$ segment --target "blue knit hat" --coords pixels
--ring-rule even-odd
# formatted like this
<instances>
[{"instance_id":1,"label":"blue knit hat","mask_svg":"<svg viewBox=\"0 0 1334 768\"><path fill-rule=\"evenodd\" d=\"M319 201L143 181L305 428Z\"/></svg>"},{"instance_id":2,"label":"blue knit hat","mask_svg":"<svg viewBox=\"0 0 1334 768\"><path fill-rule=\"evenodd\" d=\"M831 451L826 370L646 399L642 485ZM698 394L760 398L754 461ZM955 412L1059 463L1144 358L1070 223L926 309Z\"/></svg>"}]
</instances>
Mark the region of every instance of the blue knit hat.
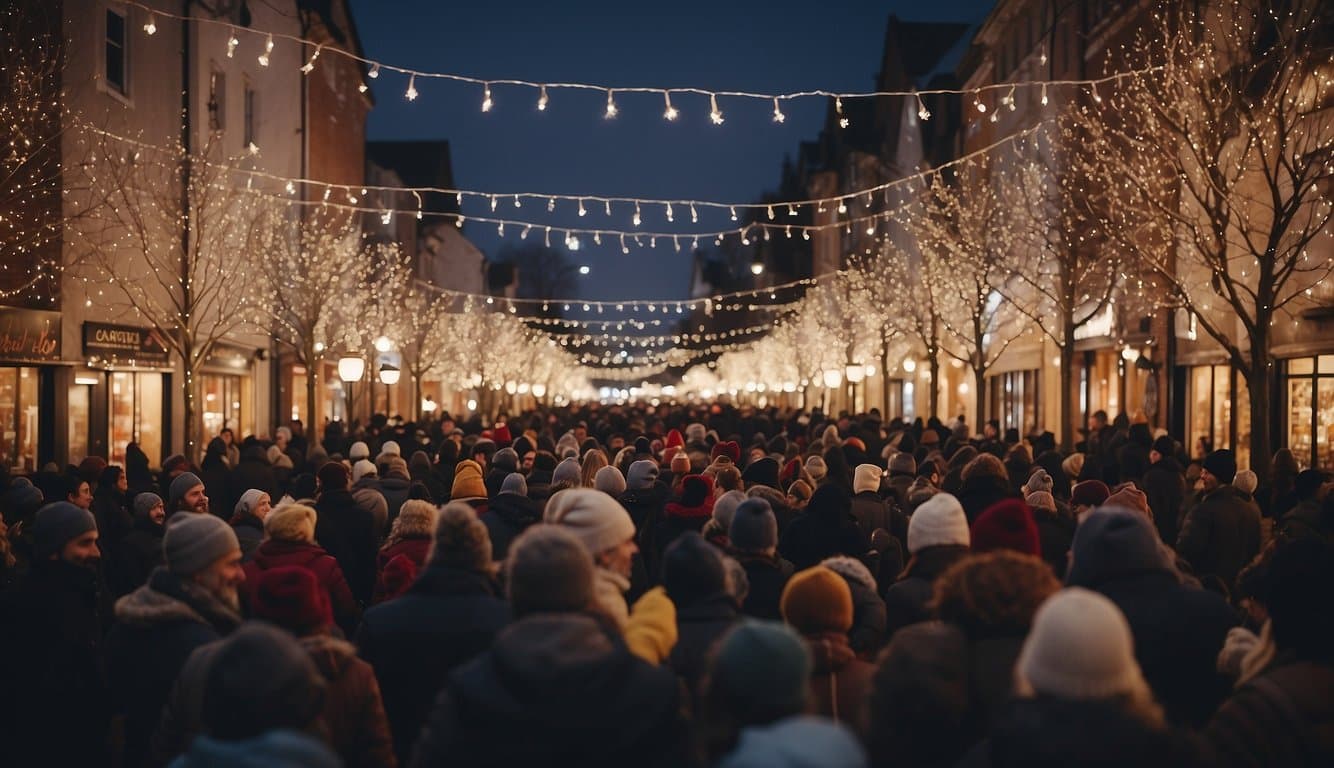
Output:
<instances>
[{"instance_id":1,"label":"blue knit hat","mask_svg":"<svg viewBox=\"0 0 1334 768\"><path fill-rule=\"evenodd\" d=\"M33 526L34 553L38 559L46 559L55 554L59 553L65 544L89 531L97 530L94 516L87 510L65 501L58 501L44 506L38 510Z\"/></svg>"}]
</instances>

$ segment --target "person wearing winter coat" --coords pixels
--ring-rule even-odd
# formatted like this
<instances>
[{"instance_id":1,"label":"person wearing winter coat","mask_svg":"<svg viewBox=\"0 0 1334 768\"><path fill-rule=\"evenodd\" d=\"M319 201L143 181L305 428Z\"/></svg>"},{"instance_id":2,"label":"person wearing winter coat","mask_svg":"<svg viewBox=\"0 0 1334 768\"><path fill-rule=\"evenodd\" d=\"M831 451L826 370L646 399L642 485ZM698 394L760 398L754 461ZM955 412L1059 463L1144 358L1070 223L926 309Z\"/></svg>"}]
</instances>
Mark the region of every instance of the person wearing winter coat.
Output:
<instances>
[{"instance_id":1,"label":"person wearing winter coat","mask_svg":"<svg viewBox=\"0 0 1334 768\"><path fill-rule=\"evenodd\" d=\"M267 515L272 508L271 497L265 492L258 489L248 489L240 495L229 521L235 531L243 553L243 561L249 561L264 538L264 526Z\"/></svg>"},{"instance_id":2,"label":"person wearing winter coat","mask_svg":"<svg viewBox=\"0 0 1334 768\"><path fill-rule=\"evenodd\" d=\"M651 573L656 574L660 569L664 551L677 537L686 532L700 532L706 523L711 520L714 501L713 478L707 475L688 475L683 479L680 499L665 504L664 512L651 533L649 551L645 559Z\"/></svg>"},{"instance_id":3,"label":"person wearing winter coat","mask_svg":"<svg viewBox=\"0 0 1334 768\"><path fill-rule=\"evenodd\" d=\"M129 531L133 522L132 512L129 508L131 499L127 497L128 483L124 472L119 466L111 465L102 470L92 501L91 509L98 524L100 540L103 547L111 547Z\"/></svg>"},{"instance_id":4,"label":"person wearing winter coat","mask_svg":"<svg viewBox=\"0 0 1334 768\"><path fill-rule=\"evenodd\" d=\"M106 761L108 727L111 717L108 684L102 658L104 616L100 596L98 533L93 514L66 502L56 502L40 508L33 523L34 557L27 576L11 590L0 594L0 657L6 661L4 692L0 697L0 751L7 766L99 765Z\"/></svg>"},{"instance_id":5,"label":"person wearing winter coat","mask_svg":"<svg viewBox=\"0 0 1334 768\"><path fill-rule=\"evenodd\" d=\"M1182 520L1182 513L1187 495L1184 469L1176 458L1175 442L1170 436L1162 435L1154 441L1148 456L1150 463L1138 486L1144 491L1153 514L1153 520L1162 541L1170 543L1176 542Z\"/></svg>"},{"instance_id":6,"label":"person wearing winter coat","mask_svg":"<svg viewBox=\"0 0 1334 768\"><path fill-rule=\"evenodd\" d=\"M251 438L246 438L240 450L240 461L231 469L230 488L233 495L217 499L219 506L225 503L229 506L220 506L220 509L231 509L244 490L255 489L268 493L271 499L280 498L279 485L273 466L269 462L265 447Z\"/></svg>"},{"instance_id":7,"label":"person wearing winter coat","mask_svg":"<svg viewBox=\"0 0 1334 768\"><path fill-rule=\"evenodd\" d=\"M700 693L700 684L707 667L707 661L715 643L738 619L738 606L727 590L727 574L721 552L695 532L686 532L669 545L664 555L662 570L663 585L676 610L678 640L667 662L682 679L691 693L697 697Z\"/></svg>"},{"instance_id":8,"label":"person wearing winter coat","mask_svg":"<svg viewBox=\"0 0 1334 768\"><path fill-rule=\"evenodd\" d=\"M397 765L377 680L370 665L358 658L354 646L329 634L334 621L327 592L311 570L297 566L278 566L261 572L251 585L251 616L292 633L313 663L323 683L324 695L319 717L321 730L346 767L368 768ZM185 751L202 729L205 683L224 640L197 649L187 661L176 682L152 742L154 762L163 764Z\"/></svg>"},{"instance_id":9,"label":"person wearing winter coat","mask_svg":"<svg viewBox=\"0 0 1334 768\"><path fill-rule=\"evenodd\" d=\"M392 597L390 587L386 580L386 569L389 563L400 557L405 558L411 565L411 581L425 566L436 527L438 508L432 503L419 500L410 500L405 503L393 523L388 537L378 553L376 563L377 575L372 604L377 604Z\"/></svg>"},{"instance_id":10,"label":"person wearing winter coat","mask_svg":"<svg viewBox=\"0 0 1334 768\"><path fill-rule=\"evenodd\" d=\"M793 520L784 532L779 545L779 552L799 570L812 567L825 558L841 555L860 558L870 550L869 537L862 530L852 513L850 496L837 484L827 484L816 490L802 515Z\"/></svg>"},{"instance_id":11,"label":"person wearing winter coat","mask_svg":"<svg viewBox=\"0 0 1334 768\"><path fill-rule=\"evenodd\" d=\"M105 641L108 672L118 711L124 718L124 754L126 765L143 765L150 739L177 675L193 650L233 632L241 622L239 589L245 578L239 545L232 527L214 515L179 513L168 522L163 543L165 565L152 573L145 585L115 602L115 621Z\"/></svg>"},{"instance_id":12,"label":"person wearing winter coat","mask_svg":"<svg viewBox=\"0 0 1334 768\"><path fill-rule=\"evenodd\" d=\"M1227 693L1227 680L1218 672L1214 663L1230 629L1239 623L1238 617L1223 598L1209 591L1184 585L1159 543L1153 525L1141 514L1124 508L1104 507L1092 511L1079 526L1072 549L1071 566L1065 583L1097 591L1117 605L1131 628L1137 662L1158 701L1163 705L1168 722L1179 727L1196 728L1203 726Z\"/></svg>"},{"instance_id":13,"label":"person wearing winter coat","mask_svg":"<svg viewBox=\"0 0 1334 768\"><path fill-rule=\"evenodd\" d=\"M259 621L243 626L228 638L201 648L191 659L199 671L192 671L190 690L199 692L182 698L194 703L200 734L188 742L188 748L171 765L175 768L213 768L217 766L301 766L305 768L334 768L344 763L316 733L322 728L319 722L326 691L325 682L308 654L289 633Z\"/></svg>"},{"instance_id":14,"label":"person wearing winter coat","mask_svg":"<svg viewBox=\"0 0 1334 768\"><path fill-rule=\"evenodd\" d=\"M111 585L117 596L122 596L144 585L152 571L163 563L162 539L164 534L165 504L157 494L147 492L136 495L133 505L134 511L134 522L131 528L111 550L110 554L118 564L113 572L116 578Z\"/></svg>"},{"instance_id":15,"label":"person wearing winter coat","mask_svg":"<svg viewBox=\"0 0 1334 768\"><path fill-rule=\"evenodd\" d=\"M502 561L506 558L511 543L520 533L541 520L541 505L529 498L526 480L522 474L511 472L501 482L498 493L489 501L487 509L480 519L488 529L493 549L492 557L496 561Z\"/></svg>"},{"instance_id":16,"label":"person wearing winter coat","mask_svg":"<svg viewBox=\"0 0 1334 768\"><path fill-rule=\"evenodd\" d=\"M901 543L906 536L908 520L892 499L887 499L880 494L882 470L874 464L862 464L857 467L854 473L853 485L854 493L851 499L851 513L868 539L876 529L885 529Z\"/></svg>"},{"instance_id":17,"label":"person wearing winter coat","mask_svg":"<svg viewBox=\"0 0 1334 768\"><path fill-rule=\"evenodd\" d=\"M770 620L781 620L780 600L784 589L795 569L791 563L778 556L777 549L779 541L777 520L767 501L759 498L749 498L736 507L728 531L729 547L728 554L736 559L746 574L749 588L741 607L742 613L751 617Z\"/></svg>"},{"instance_id":18,"label":"person wearing winter coat","mask_svg":"<svg viewBox=\"0 0 1334 768\"><path fill-rule=\"evenodd\" d=\"M873 666L857 657L848 642L847 631L852 628L854 611L851 592L844 578L826 567L817 565L794 575L785 587L780 606L784 620L801 635L809 647L813 663L810 684L811 712L856 727L861 723L861 712L869 692Z\"/></svg>"},{"instance_id":19,"label":"person wearing winter coat","mask_svg":"<svg viewBox=\"0 0 1334 768\"><path fill-rule=\"evenodd\" d=\"M1261 527L1258 505L1247 500L1230 484L1237 470L1234 456L1230 450L1213 451L1205 458L1200 478L1204 494L1186 516L1176 543L1177 553L1188 562L1197 577L1217 576L1230 590L1234 589L1237 575L1260 551Z\"/></svg>"},{"instance_id":20,"label":"person wearing winter coat","mask_svg":"<svg viewBox=\"0 0 1334 768\"><path fill-rule=\"evenodd\" d=\"M360 459L353 464L351 472L352 485L350 490L357 504L372 515L377 536L387 530L389 513L387 500L382 492L378 469L375 464L366 459Z\"/></svg>"},{"instance_id":21,"label":"person wearing winter coat","mask_svg":"<svg viewBox=\"0 0 1334 768\"><path fill-rule=\"evenodd\" d=\"M852 627L847 632L849 644L858 657L867 661L873 661L887 640L887 617L885 605L879 594L876 578L862 561L844 556L826 558L820 565L829 569L840 575L847 583L852 596L854 608Z\"/></svg>"},{"instance_id":22,"label":"person wearing winter coat","mask_svg":"<svg viewBox=\"0 0 1334 768\"><path fill-rule=\"evenodd\" d=\"M1257 644L1243 659L1237 688L1214 715L1202 733L1209 764L1227 767L1280 765L1301 768L1334 764L1334 695L1334 613L1329 610L1330 595L1334 593L1334 548L1329 541L1310 536L1278 541L1263 576L1258 596L1268 615Z\"/></svg>"},{"instance_id":23,"label":"person wearing winter coat","mask_svg":"<svg viewBox=\"0 0 1334 768\"><path fill-rule=\"evenodd\" d=\"M331 461L322 466L317 475L319 487L315 508L317 513L315 539L339 564L355 598L362 603L368 602L372 595L375 578L375 559L380 538L373 515L358 503L349 489L350 474L343 464Z\"/></svg>"},{"instance_id":24,"label":"person wearing winter coat","mask_svg":"<svg viewBox=\"0 0 1334 768\"><path fill-rule=\"evenodd\" d=\"M910 520L907 543L910 559L896 582L886 587L882 585L888 620L887 632L890 638L901 628L930 618L929 606L936 579L952 565L970 554L971 539L968 524L963 508L954 496L941 492L919 505Z\"/></svg>"},{"instance_id":25,"label":"person wearing winter coat","mask_svg":"<svg viewBox=\"0 0 1334 768\"><path fill-rule=\"evenodd\" d=\"M406 461L399 457L391 457L387 462L387 468L379 482L379 490L386 502L387 517L384 531L392 525L394 520L398 515L404 502L410 498L411 479Z\"/></svg>"},{"instance_id":26,"label":"person wearing winter coat","mask_svg":"<svg viewBox=\"0 0 1334 768\"><path fill-rule=\"evenodd\" d=\"M401 763L407 763L413 745L449 672L491 646L495 634L510 622L510 607L497 595L489 534L467 504L450 502L439 513L434 531L434 547L425 567L405 594L367 610L355 638L359 655L375 669L394 741L394 751Z\"/></svg>"},{"instance_id":27,"label":"person wearing winter coat","mask_svg":"<svg viewBox=\"0 0 1334 768\"><path fill-rule=\"evenodd\" d=\"M489 649L449 674L413 752L411 766L554 765L601 765L678 766L688 762L689 741L681 714L681 687L671 670L650 665L630 652L617 631L599 614L586 612L596 602L593 560L586 545L564 524L534 526L516 538L506 562L508 597L517 621L500 632ZM606 495L583 488L583 493Z\"/></svg>"},{"instance_id":28,"label":"person wearing winter coat","mask_svg":"<svg viewBox=\"0 0 1334 768\"><path fill-rule=\"evenodd\" d=\"M1018 493L1012 486L1005 468L1001 460L990 454L978 454L964 465L961 472L961 484L957 493L957 497L964 510L970 525L981 513L1001 500L1018 497Z\"/></svg>"},{"instance_id":29,"label":"person wearing winter coat","mask_svg":"<svg viewBox=\"0 0 1334 768\"><path fill-rule=\"evenodd\" d=\"M286 566L302 567L312 572L328 596L336 624L348 633L353 632L360 617L360 610L338 561L316 543L317 512L306 505L288 504L272 510L267 516L265 522L266 539L256 550L251 560L244 564L247 583L247 605L252 604L255 597L254 590L264 572L274 568Z\"/></svg>"},{"instance_id":30,"label":"person wearing winter coat","mask_svg":"<svg viewBox=\"0 0 1334 768\"><path fill-rule=\"evenodd\" d=\"M199 475L205 486L206 492L218 514L226 518L226 510L230 509L240 492L232 490L236 487L231 480L232 471L228 461L226 443L219 437L213 437L207 445L205 454L200 464Z\"/></svg>"},{"instance_id":31,"label":"person wearing winter coat","mask_svg":"<svg viewBox=\"0 0 1334 768\"><path fill-rule=\"evenodd\" d=\"M660 471L656 461L640 460L632 463L626 474L627 490L617 499L630 515L637 530L642 533L652 528L661 517L669 496L669 492L667 486L659 482ZM641 548L647 543L641 540Z\"/></svg>"},{"instance_id":32,"label":"person wearing winter coat","mask_svg":"<svg viewBox=\"0 0 1334 768\"><path fill-rule=\"evenodd\" d=\"M997 717L989 738L975 749L968 765L989 765L997 768L1082 765L1176 766L1189 763L1189 755L1165 725L1161 711L1135 661L1130 629L1117 607L1101 595L1078 588L1066 588L1049 599L1038 609L1017 661L1015 673L1016 697Z\"/></svg>"},{"instance_id":33,"label":"person wearing winter coat","mask_svg":"<svg viewBox=\"0 0 1334 768\"><path fill-rule=\"evenodd\" d=\"M989 725L1013 693L1014 667L1036 611L1043 602L1061 589L1061 584L1039 558L1007 550L999 550L962 559L945 571L936 581L931 606L935 617L960 629L965 635L971 716L984 728Z\"/></svg>"}]
</instances>

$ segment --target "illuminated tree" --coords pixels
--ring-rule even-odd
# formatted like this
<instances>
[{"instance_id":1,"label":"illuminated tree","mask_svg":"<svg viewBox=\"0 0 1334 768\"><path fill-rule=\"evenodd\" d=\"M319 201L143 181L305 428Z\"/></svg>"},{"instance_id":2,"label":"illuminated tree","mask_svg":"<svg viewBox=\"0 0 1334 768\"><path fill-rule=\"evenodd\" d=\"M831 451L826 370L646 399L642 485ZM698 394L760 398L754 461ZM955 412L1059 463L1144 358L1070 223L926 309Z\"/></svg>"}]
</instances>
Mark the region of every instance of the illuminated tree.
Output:
<instances>
[{"instance_id":1,"label":"illuminated tree","mask_svg":"<svg viewBox=\"0 0 1334 768\"><path fill-rule=\"evenodd\" d=\"M1160 7L1130 48L1131 59L1160 67L1129 79L1124 87L1108 95L1101 110L1089 106L1080 111L1075 126L1085 146L1075 170L1089 182L1087 213L1104 230L1116 248L1131 255L1164 297L1164 305L1189 312L1224 352L1249 389L1251 467L1264 477L1273 448L1269 411L1275 390L1273 345L1278 324L1299 323L1301 310L1329 296L1334 170L1334 5L1318 0L1267 1L1239 0L1226 3L1167 3Z\"/></svg>"}]
</instances>

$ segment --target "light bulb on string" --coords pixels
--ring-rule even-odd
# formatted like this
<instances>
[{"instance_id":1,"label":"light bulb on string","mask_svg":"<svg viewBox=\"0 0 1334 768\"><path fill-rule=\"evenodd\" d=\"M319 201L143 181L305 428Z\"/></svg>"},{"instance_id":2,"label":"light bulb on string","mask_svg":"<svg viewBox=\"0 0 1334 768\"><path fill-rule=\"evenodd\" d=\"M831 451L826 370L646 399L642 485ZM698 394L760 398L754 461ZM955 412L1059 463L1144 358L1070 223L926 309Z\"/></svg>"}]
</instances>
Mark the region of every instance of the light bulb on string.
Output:
<instances>
[{"instance_id":1,"label":"light bulb on string","mask_svg":"<svg viewBox=\"0 0 1334 768\"><path fill-rule=\"evenodd\" d=\"M410 78L408 86L405 92L405 98L409 101L415 101L418 95L418 91L415 87L415 72Z\"/></svg>"},{"instance_id":2,"label":"light bulb on string","mask_svg":"<svg viewBox=\"0 0 1334 768\"><path fill-rule=\"evenodd\" d=\"M584 201L581 197L578 201L578 210L577 212L579 217L584 217L587 213L586 209L584 205Z\"/></svg>"},{"instance_id":3,"label":"light bulb on string","mask_svg":"<svg viewBox=\"0 0 1334 768\"><path fill-rule=\"evenodd\" d=\"M698 222L698 216L697 211L693 202L690 205L690 210L692 224Z\"/></svg>"},{"instance_id":4,"label":"light bulb on string","mask_svg":"<svg viewBox=\"0 0 1334 768\"><path fill-rule=\"evenodd\" d=\"M227 44L226 56L230 59L234 57L235 50L239 44L239 40L236 36L234 28L229 33Z\"/></svg>"},{"instance_id":5,"label":"light bulb on string","mask_svg":"<svg viewBox=\"0 0 1334 768\"><path fill-rule=\"evenodd\" d=\"M146 34L150 36L155 35L157 28L155 21L155 14L150 13L147 22L144 24L143 28Z\"/></svg>"},{"instance_id":6,"label":"light bulb on string","mask_svg":"<svg viewBox=\"0 0 1334 768\"><path fill-rule=\"evenodd\" d=\"M717 104L716 95L711 93L710 96L710 119L713 124L720 125L724 123L724 118L722 113Z\"/></svg>"},{"instance_id":7,"label":"light bulb on string","mask_svg":"<svg viewBox=\"0 0 1334 768\"><path fill-rule=\"evenodd\" d=\"M516 209L521 207L521 201L519 195L515 194L513 198L513 205Z\"/></svg>"},{"instance_id":8,"label":"light bulb on string","mask_svg":"<svg viewBox=\"0 0 1334 768\"><path fill-rule=\"evenodd\" d=\"M493 102L489 82L484 85L484 96L481 107L481 112L490 112L493 106Z\"/></svg>"},{"instance_id":9,"label":"light bulb on string","mask_svg":"<svg viewBox=\"0 0 1334 768\"><path fill-rule=\"evenodd\" d=\"M633 225L638 228L641 224L642 219L641 218L640 205L637 200L635 204L635 210L632 219Z\"/></svg>"},{"instance_id":10,"label":"light bulb on string","mask_svg":"<svg viewBox=\"0 0 1334 768\"><path fill-rule=\"evenodd\" d=\"M302 75L308 75L314 68L314 63L321 53L322 46L317 46L317 47L310 58L301 68Z\"/></svg>"},{"instance_id":11,"label":"light bulb on string","mask_svg":"<svg viewBox=\"0 0 1334 768\"><path fill-rule=\"evenodd\" d=\"M546 86L541 85L537 105L537 111L545 111L549 102Z\"/></svg>"},{"instance_id":12,"label":"light bulb on string","mask_svg":"<svg viewBox=\"0 0 1334 768\"><path fill-rule=\"evenodd\" d=\"M374 63L371 67L367 74L370 79L374 79L378 78L380 71L380 67L379 63Z\"/></svg>"},{"instance_id":13,"label":"light bulb on string","mask_svg":"<svg viewBox=\"0 0 1334 768\"><path fill-rule=\"evenodd\" d=\"M785 121L785 116L780 107L778 98L776 96L773 100L773 121L780 124Z\"/></svg>"},{"instance_id":14,"label":"light bulb on string","mask_svg":"<svg viewBox=\"0 0 1334 768\"><path fill-rule=\"evenodd\" d=\"M608 88L607 95L607 101L604 119L610 119L616 117L618 110L615 104L612 90Z\"/></svg>"},{"instance_id":15,"label":"light bulb on string","mask_svg":"<svg viewBox=\"0 0 1334 768\"><path fill-rule=\"evenodd\" d=\"M673 207L669 201L666 205L665 212L666 218L668 222L673 222L674 218Z\"/></svg>"},{"instance_id":16,"label":"light bulb on string","mask_svg":"<svg viewBox=\"0 0 1334 768\"><path fill-rule=\"evenodd\" d=\"M850 126L850 121L844 114L841 98L836 96L835 99L835 106L836 112L839 117L839 124L841 128L846 128Z\"/></svg>"},{"instance_id":17,"label":"light bulb on string","mask_svg":"<svg viewBox=\"0 0 1334 768\"><path fill-rule=\"evenodd\" d=\"M987 109L986 105L980 100L979 96L975 92L975 100L974 105L979 113L985 113Z\"/></svg>"},{"instance_id":18,"label":"light bulb on string","mask_svg":"<svg viewBox=\"0 0 1334 768\"><path fill-rule=\"evenodd\" d=\"M665 91L663 92L665 103L665 110L663 115L666 120L673 121L678 117L679 112L672 104L669 91Z\"/></svg>"},{"instance_id":19,"label":"light bulb on string","mask_svg":"<svg viewBox=\"0 0 1334 768\"><path fill-rule=\"evenodd\" d=\"M261 67L268 67L270 62L270 56L274 47L274 42L272 34L269 34L266 39L265 47L263 52L256 58Z\"/></svg>"},{"instance_id":20,"label":"light bulb on string","mask_svg":"<svg viewBox=\"0 0 1334 768\"><path fill-rule=\"evenodd\" d=\"M1040 101L1043 106L1047 106L1049 102L1047 91L1047 86L1044 82L1041 87L1041 94Z\"/></svg>"},{"instance_id":21,"label":"light bulb on string","mask_svg":"<svg viewBox=\"0 0 1334 768\"><path fill-rule=\"evenodd\" d=\"M920 94L916 96L919 108L918 111L918 118L924 122L929 120L931 116L930 112L927 108Z\"/></svg>"}]
</instances>

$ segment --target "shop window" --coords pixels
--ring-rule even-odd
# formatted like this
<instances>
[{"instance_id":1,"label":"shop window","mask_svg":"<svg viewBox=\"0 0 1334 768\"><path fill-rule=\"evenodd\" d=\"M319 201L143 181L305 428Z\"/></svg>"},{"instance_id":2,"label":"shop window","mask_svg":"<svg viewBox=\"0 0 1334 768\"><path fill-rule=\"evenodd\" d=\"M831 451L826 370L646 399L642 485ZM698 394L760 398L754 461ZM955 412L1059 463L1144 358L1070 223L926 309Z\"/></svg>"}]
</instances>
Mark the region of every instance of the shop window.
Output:
<instances>
[{"instance_id":1,"label":"shop window","mask_svg":"<svg viewBox=\"0 0 1334 768\"><path fill-rule=\"evenodd\" d=\"M1287 431L1285 443L1303 469L1314 467L1326 470L1334 469L1334 355L1322 355L1317 358L1300 358L1287 361L1285 386Z\"/></svg>"},{"instance_id":2,"label":"shop window","mask_svg":"<svg viewBox=\"0 0 1334 768\"><path fill-rule=\"evenodd\" d=\"M124 465L128 442L135 441L151 461L162 459L163 409L163 375L159 373L143 373L128 371L116 371L109 374L109 389L108 418L110 463Z\"/></svg>"},{"instance_id":3,"label":"shop window","mask_svg":"<svg viewBox=\"0 0 1334 768\"><path fill-rule=\"evenodd\" d=\"M221 374L205 374L202 378L202 404L203 436L206 441L219 434L224 427L230 427L239 435L255 434L250 405L250 377Z\"/></svg>"},{"instance_id":4,"label":"shop window","mask_svg":"<svg viewBox=\"0 0 1334 768\"><path fill-rule=\"evenodd\" d=\"M25 367L0 368L0 461L4 466L30 474L37 469L37 440L40 415L38 402L39 392L38 382L39 372L37 368Z\"/></svg>"},{"instance_id":5,"label":"shop window","mask_svg":"<svg viewBox=\"0 0 1334 768\"><path fill-rule=\"evenodd\" d=\"M1002 431L1013 428L1023 434L1035 432L1038 424L1038 391L1039 371L1035 370L1005 372L988 379L989 394L987 419L997 419Z\"/></svg>"},{"instance_id":6,"label":"shop window","mask_svg":"<svg viewBox=\"0 0 1334 768\"><path fill-rule=\"evenodd\" d=\"M1244 380L1227 365L1195 367L1191 369L1189 381L1187 424L1188 447L1192 458L1202 458L1202 450L1234 449L1239 468L1248 468L1250 464L1249 445L1250 426L1249 405L1249 393Z\"/></svg>"},{"instance_id":7,"label":"shop window","mask_svg":"<svg viewBox=\"0 0 1334 768\"><path fill-rule=\"evenodd\" d=\"M86 384L76 383L70 387L68 395L69 401L68 422L67 427L68 455L70 463L76 464L89 454L90 425L89 427L91 398L90 387Z\"/></svg>"}]
</instances>

